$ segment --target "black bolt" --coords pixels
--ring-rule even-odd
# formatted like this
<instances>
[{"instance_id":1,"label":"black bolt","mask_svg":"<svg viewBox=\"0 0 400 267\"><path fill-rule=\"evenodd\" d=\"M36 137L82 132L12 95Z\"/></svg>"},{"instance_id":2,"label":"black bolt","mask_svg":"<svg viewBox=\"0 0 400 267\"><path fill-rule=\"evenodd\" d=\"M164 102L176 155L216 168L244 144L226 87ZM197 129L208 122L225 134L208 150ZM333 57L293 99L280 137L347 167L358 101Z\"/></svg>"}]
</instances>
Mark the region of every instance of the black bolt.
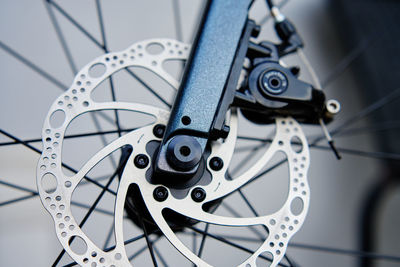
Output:
<instances>
[{"instance_id":1,"label":"black bolt","mask_svg":"<svg viewBox=\"0 0 400 267\"><path fill-rule=\"evenodd\" d=\"M158 124L154 126L153 131L154 136L159 137L157 138L162 138L164 134L166 127L167 126L160 124Z\"/></svg>"},{"instance_id":2,"label":"black bolt","mask_svg":"<svg viewBox=\"0 0 400 267\"><path fill-rule=\"evenodd\" d=\"M198 188L193 189L192 193L191 194L192 199L196 202L202 202L206 197L206 193L204 189L198 187Z\"/></svg>"},{"instance_id":3,"label":"black bolt","mask_svg":"<svg viewBox=\"0 0 400 267\"><path fill-rule=\"evenodd\" d=\"M221 158L217 157L213 157L210 161L209 165L212 170L217 171L221 170L223 167L223 160Z\"/></svg>"},{"instance_id":4,"label":"black bolt","mask_svg":"<svg viewBox=\"0 0 400 267\"><path fill-rule=\"evenodd\" d=\"M147 167L149 163L149 159L146 155L142 154L139 154L135 157L134 162L135 166L138 168L142 169Z\"/></svg>"},{"instance_id":5,"label":"black bolt","mask_svg":"<svg viewBox=\"0 0 400 267\"><path fill-rule=\"evenodd\" d=\"M155 188L153 192L153 196L155 199L156 200L160 202L165 201L168 197L168 191L165 187L161 186L159 186Z\"/></svg>"}]
</instances>

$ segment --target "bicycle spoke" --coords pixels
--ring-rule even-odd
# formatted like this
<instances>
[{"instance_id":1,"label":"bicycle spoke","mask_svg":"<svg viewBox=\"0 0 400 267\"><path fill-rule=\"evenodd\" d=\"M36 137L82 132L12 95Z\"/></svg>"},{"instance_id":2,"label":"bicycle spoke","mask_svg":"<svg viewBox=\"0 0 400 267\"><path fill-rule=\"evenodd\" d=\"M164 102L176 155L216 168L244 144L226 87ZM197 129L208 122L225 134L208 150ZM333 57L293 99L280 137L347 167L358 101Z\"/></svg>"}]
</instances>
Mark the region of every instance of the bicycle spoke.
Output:
<instances>
[{"instance_id":1,"label":"bicycle spoke","mask_svg":"<svg viewBox=\"0 0 400 267\"><path fill-rule=\"evenodd\" d=\"M392 160L400 160L400 154L391 153L385 152L371 152L358 150L354 149L350 149L337 147L336 149L341 153L346 154L356 155L371 158L381 159ZM268 143L272 142L272 140L259 138L248 137L240 136L242 137L238 137L238 139L242 139L262 142L264 143ZM310 144L309 147L313 149L315 149L327 151L331 151L331 147L314 144ZM254 146L248 146L241 149L240 152L243 152L251 150L252 151L256 149L259 149L261 145L258 145Z\"/></svg>"},{"instance_id":2,"label":"bicycle spoke","mask_svg":"<svg viewBox=\"0 0 400 267\"><path fill-rule=\"evenodd\" d=\"M21 186L17 185L7 182L0 180L0 184L4 185L5 186L20 190L21 191L27 192L29 193L38 194L38 192L34 190Z\"/></svg>"},{"instance_id":3,"label":"bicycle spoke","mask_svg":"<svg viewBox=\"0 0 400 267\"><path fill-rule=\"evenodd\" d=\"M98 41L82 26L75 20L63 9L57 4L51 0L46 0L48 1L68 20L91 40L99 47L105 52L107 53L109 52L107 46L103 45ZM148 85L130 70L129 69L125 69L127 72L141 84L154 95L166 105L170 108L172 106L168 102L157 93Z\"/></svg>"},{"instance_id":4,"label":"bicycle spoke","mask_svg":"<svg viewBox=\"0 0 400 267\"><path fill-rule=\"evenodd\" d=\"M238 218L242 218L243 216L241 215L234 209L229 205L224 202L222 202L221 205L230 213L234 216ZM257 242L261 241L259 240L264 240L264 235L259 231L255 228L253 227L249 227L249 230L255 234L258 237Z\"/></svg>"},{"instance_id":5,"label":"bicycle spoke","mask_svg":"<svg viewBox=\"0 0 400 267\"><path fill-rule=\"evenodd\" d=\"M330 253L353 256L360 258L369 258L390 261L400 262L400 256L396 256L377 253L361 251L357 250L342 249L322 246L312 245L303 244L294 242L291 242L289 245L290 247L302 249L313 250L329 253Z\"/></svg>"},{"instance_id":6,"label":"bicycle spoke","mask_svg":"<svg viewBox=\"0 0 400 267\"><path fill-rule=\"evenodd\" d=\"M46 2L46 7L50 18L55 29L62 48L71 68L73 75L76 75L77 71L76 65L74 61L71 53L67 44L60 26L59 25L57 21L53 11L52 8L48 2ZM90 113L91 115L92 120L94 123L97 131L99 132L101 131L101 127L94 113ZM116 110L113 111L116 113L116 123L118 127L118 133L121 137L121 133L119 123L119 119L117 115ZM115 169L116 165L115 160L113 155L111 155L110 158L111 164ZM105 147L107 143L103 135L100 136L102 142ZM103 41L105 47L105 38L103 35ZM100 25L102 29L103 29L102 24L102 19ZM112 92L113 94L113 90L112 88ZM104 32L103 30L101 31Z\"/></svg>"},{"instance_id":7,"label":"bicycle spoke","mask_svg":"<svg viewBox=\"0 0 400 267\"><path fill-rule=\"evenodd\" d=\"M125 69L131 76L143 86L158 99L169 108L173 107L172 106L171 104L162 97L153 89L146 83L141 79L134 73L129 69Z\"/></svg>"},{"instance_id":8,"label":"bicycle spoke","mask_svg":"<svg viewBox=\"0 0 400 267\"><path fill-rule=\"evenodd\" d=\"M209 231L209 223L206 223L205 230L204 228L204 233L202 233L202 238L197 256L200 258L203 252L204 247L208 231Z\"/></svg>"},{"instance_id":9,"label":"bicycle spoke","mask_svg":"<svg viewBox=\"0 0 400 267\"><path fill-rule=\"evenodd\" d=\"M259 214L242 191L243 190L239 189L237 191L242 199L251 211L252 212L254 216L259 217ZM285 257L291 267L293 266L292 259L291 261L289 257L286 252L284 256ZM268 229L264 224L263 227L267 233L268 234L269 234L269 230ZM227 177L231 180L233 180L232 179L229 173L228 173ZM265 240L265 237L264 237L259 240L262 242Z\"/></svg>"},{"instance_id":10,"label":"bicycle spoke","mask_svg":"<svg viewBox=\"0 0 400 267\"><path fill-rule=\"evenodd\" d=\"M60 26L54 13L53 10L48 1L45 4L51 21L61 45L67 60L74 75L78 72L76 66L69 48Z\"/></svg>"},{"instance_id":11,"label":"bicycle spoke","mask_svg":"<svg viewBox=\"0 0 400 267\"><path fill-rule=\"evenodd\" d=\"M39 154L42 154L42 151L24 142L18 138L8 133L1 129L0 128L0 133L10 138L28 148L34 151ZM86 176L83 177L83 178L101 188L104 189L105 187L98 182ZM62 166L68 170L74 173L77 173L78 171L68 165L67 165L64 163L62 163ZM106 191L114 195L116 195L116 192L107 188Z\"/></svg>"},{"instance_id":12,"label":"bicycle spoke","mask_svg":"<svg viewBox=\"0 0 400 267\"><path fill-rule=\"evenodd\" d=\"M362 40L359 44L348 53L339 63L335 65L331 72L322 80L321 85L322 83L322 88L326 88L328 86L338 78L345 70L363 54L370 46L373 42L374 38L370 37L370 38Z\"/></svg>"},{"instance_id":13,"label":"bicycle spoke","mask_svg":"<svg viewBox=\"0 0 400 267\"><path fill-rule=\"evenodd\" d=\"M64 139L69 139L87 137L102 135L104 135L115 134L119 132L116 130L111 130L109 131L103 131L86 133L82 134L78 134L68 135L64 136ZM12 142L6 142L0 143L0 146L16 145L20 145L22 141L22 143L31 143L42 142L42 138L34 138L36 139L31 139L21 140L21 142L14 141ZM121 129L121 132L130 132L138 129L136 128L129 128L127 129Z\"/></svg>"},{"instance_id":14,"label":"bicycle spoke","mask_svg":"<svg viewBox=\"0 0 400 267\"><path fill-rule=\"evenodd\" d=\"M400 128L400 121L388 121L390 122L386 122L375 124L370 125L372 126L366 127L362 127L345 129L341 131L335 135L337 139L337 137L348 136L352 135L369 133L380 132L394 130L399 130Z\"/></svg>"},{"instance_id":15,"label":"bicycle spoke","mask_svg":"<svg viewBox=\"0 0 400 267\"><path fill-rule=\"evenodd\" d=\"M156 267L158 266L157 261L155 256L153 247L152 243L149 238L149 234L148 233L145 225L143 220L141 216L138 217L142 227L145 237L145 238L150 255L154 266Z\"/></svg>"},{"instance_id":16,"label":"bicycle spoke","mask_svg":"<svg viewBox=\"0 0 400 267\"><path fill-rule=\"evenodd\" d=\"M247 248L235 243L225 239L219 236L208 233L197 228L192 226L187 227L198 233L204 234L210 237L228 245L236 248L249 253L253 255L255 251L253 251ZM264 256L262 255L258 256L263 259L271 262L272 259ZM282 263L277 264L280 266L291 267L287 265Z\"/></svg>"},{"instance_id":17,"label":"bicycle spoke","mask_svg":"<svg viewBox=\"0 0 400 267\"><path fill-rule=\"evenodd\" d=\"M389 94L366 107L337 126L331 131L331 135L333 136L338 133L340 133L343 129L352 124L367 116L373 112L381 108L395 100L399 98L400 96L400 88L397 88L397 89L393 91ZM320 140L324 138L325 137L320 137L313 141L311 144L313 144L320 141Z\"/></svg>"},{"instance_id":18,"label":"bicycle spoke","mask_svg":"<svg viewBox=\"0 0 400 267\"><path fill-rule=\"evenodd\" d=\"M23 201L24 200L30 199L35 197L38 195L32 193L31 195L27 195L27 196L20 197L10 200L2 202L0 202L0 207L12 204Z\"/></svg>"},{"instance_id":19,"label":"bicycle spoke","mask_svg":"<svg viewBox=\"0 0 400 267\"><path fill-rule=\"evenodd\" d=\"M25 57L18 53L14 50L1 41L0 42L0 48L15 58L35 72L46 79L50 82L58 87L64 91L68 88L67 86L50 74L29 60Z\"/></svg>"},{"instance_id":20,"label":"bicycle spoke","mask_svg":"<svg viewBox=\"0 0 400 267\"><path fill-rule=\"evenodd\" d=\"M96 6L99 23L104 51L109 54L109 49L107 43L106 35L105 34L104 21L101 7L100 0L96 0ZM116 97L115 92L113 79L110 75L109 80L109 82L112 99L112 101L116 102ZM118 111L114 110L115 119L116 121L116 125L118 132L118 136L121 137L121 127L120 127Z\"/></svg>"},{"instance_id":21,"label":"bicycle spoke","mask_svg":"<svg viewBox=\"0 0 400 267\"><path fill-rule=\"evenodd\" d=\"M109 245L109 243L113 234L114 228L114 221L111 225L110 229L107 235L105 242L103 246L103 250L105 250Z\"/></svg>"},{"instance_id":22,"label":"bicycle spoke","mask_svg":"<svg viewBox=\"0 0 400 267\"><path fill-rule=\"evenodd\" d=\"M116 178L120 170L120 168L118 168L115 172L110 178L106 185L102 190L82 220L79 225L80 228L82 228L85 224L88 219L98 204L104 195L106 191L114 180L115 176ZM56 266L62 258L66 251L63 249L56 259L52 266ZM71 243L74 239L74 238L73 236L70 241Z\"/></svg>"},{"instance_id":23,"label":"bicycle spoke","mask_svg":"<svg viewBox=\"0 0 400 267\"><path fill-rule=\"evenodd\" d=\"M31 195L26 196L18 198L4 202L0 203L0 206L4 206L10 204L16 203L24 200L39 196L39 192L30 189L2 181L0 181L0 184L2 184L6 186L26 192L31 193ZM89 209L90 207L91 206L85 204L74 201L71 201L71 205L72 205L83 208ZM114 216L114 213L100 208L96 208L95 211L101 213L112 216Z\"/></svg>"},{"instance_id":24,"label":"bicycle spoke","mask_svg":"<svg viewBox=\"0 0 400 267\"><path fill-rule=\"evenodd\" d=\"M135 258L137 257L148 249L148 245L147 244L144 246L136 252L130 256L128 258L129 261L131 261ZM160 238L160 236L159 236L153 241L149 241L152 243L156 243ZM145 235L144 236L145 238Z\"/></svg>"},{"instance_id":25,"label":"bicycle spoke","mask_svg":"<svg viewBox=\"0 0 400 267\"><path fill-rule=\"evenodd\" d=\"M72 24L80 31L86 36L97 46L102 49L104 49L104 46L92 35L85 29L62 8L62 7L52 0L47 0L47 2L48 2L58 10L61 15L62 15Z\"/></svg>"},{"instance_id":26,"label":"bicycle spoke","mask_svg":"<svg viewBox=\"0 0 400 267\"><path fill-rule=\"evenodd\" d=\"M337 147L337 149L340 153L347 154L355 155L370 158L382 159L389 160L400 160L400 154L391 153L385 152L369 152L351 149L341 148ZM310 148L318 149L320 150L331 151L331 147L327 146L313 145L315 146L310 146Z\"/></svg>"},{"instance_id":27,"label":"bicycle spoke","mask_svg":"<svg viewBox=\"0 0 400 267\"><path fill-rule=\"evenodd\" d=\"M165 259L162 255L158 248L153 244L153 248L155 253L158 257L163 265L163 266L168 267L168 265Z\"/></svg>"}]
</instances>

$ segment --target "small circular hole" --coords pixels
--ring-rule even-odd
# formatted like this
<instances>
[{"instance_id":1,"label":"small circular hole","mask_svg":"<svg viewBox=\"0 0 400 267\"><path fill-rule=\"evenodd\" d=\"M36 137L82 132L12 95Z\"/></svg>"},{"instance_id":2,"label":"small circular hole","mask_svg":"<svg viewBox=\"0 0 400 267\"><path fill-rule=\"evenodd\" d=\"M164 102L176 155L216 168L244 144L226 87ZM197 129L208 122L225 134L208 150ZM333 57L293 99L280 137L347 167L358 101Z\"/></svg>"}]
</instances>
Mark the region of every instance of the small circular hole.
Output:
<instances>
[{"instance_id":1,"label":"small circular hole","mask_svg":"<svg viewBox=\"0 0 400 267\"><path fill-rule=\"evenodd\" d=\"M274 88L275 87L279 86L279 80L277 79L273 79L271 80L271 84Z\"/></svg>"},{"instance_id":2,"label":"small circular hole","mask_svg":"<svg viewBox=\"0 0 400 267\"><path fill-rule=\"evenodd\" d=\"M182 155L186 157L190 155L191 151L189 147L187 146L182 146L180 149L181 156Z\"/></svg>"},{"instance_id":3,"label":"small circular hole","mask_svg":"<svg viewBox=\"0 0 400 267\"><path fill-rule=\"evenodd\" d=\"M190 117L186 116L183 116L181 120L184 125L188 125L192 122L191 121Z\"/></svg>"}]
</instances>

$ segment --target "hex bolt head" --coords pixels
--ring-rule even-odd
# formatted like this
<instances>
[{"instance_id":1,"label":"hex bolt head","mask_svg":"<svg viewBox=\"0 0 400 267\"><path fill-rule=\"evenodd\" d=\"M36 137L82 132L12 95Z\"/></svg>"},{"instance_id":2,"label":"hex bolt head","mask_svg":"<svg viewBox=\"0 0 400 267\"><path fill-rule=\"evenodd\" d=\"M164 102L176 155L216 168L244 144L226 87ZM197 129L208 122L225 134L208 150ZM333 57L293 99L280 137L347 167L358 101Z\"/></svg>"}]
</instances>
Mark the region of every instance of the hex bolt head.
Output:
<instances>
[{"instance_id":1,"label":"hex bolt head","mask_svg":"<svg viewBox=\"0 0 400 267\"><path fill-rule=\"evenodd\" d=\"M154 199L160 202L165 201L168 197L168 191L165 187L161 186L159 186L154 189L153 194Z\"/></svg>"},{"instance_id":2,"label":"hex bolt head","mask_svg":"<svg viewBox=\"0 0 400 267\"><path fill-rule=\"evenodd\" d=\"M143 169L147 167L149 163L149 159L146 155L142 154L138 154L134 159L134 163L137 168Z\"/></svg>"},{"instance_id":3,"label":"hex bolt head","mask_svg":"<svg viewBox=\"0 0 400 267\"><path fill-rule=\"evenodd\" d=\"M221 170L223 167L223 160L221 158L217 157L213 157L210 161L209 165L212 170L217 171Z\"/></svg>"},{"instance_id":4,"label":"hex bolt head","mask_svg":"<svg viewBox=\"0 0 400 267\"><path fill-rule=\"evenodd\" d=\"M192 199L196 202L201 202L206 198L206 194L205 190L199 187L194 189L193 189L191 193L191 195Z\"/></svg>"},{"instance_id":5,"label":"hex bolt head","mask_svg":"<svg viewBox=\"0 0 400 267\"><path fill-rule=\"evenodd\" d=\"M154 136L159 137L157 138L162 138L164 134L166 127L167 126L160 124L158 124L154 126L153 131Z\"/></svg>"}]
</instances>

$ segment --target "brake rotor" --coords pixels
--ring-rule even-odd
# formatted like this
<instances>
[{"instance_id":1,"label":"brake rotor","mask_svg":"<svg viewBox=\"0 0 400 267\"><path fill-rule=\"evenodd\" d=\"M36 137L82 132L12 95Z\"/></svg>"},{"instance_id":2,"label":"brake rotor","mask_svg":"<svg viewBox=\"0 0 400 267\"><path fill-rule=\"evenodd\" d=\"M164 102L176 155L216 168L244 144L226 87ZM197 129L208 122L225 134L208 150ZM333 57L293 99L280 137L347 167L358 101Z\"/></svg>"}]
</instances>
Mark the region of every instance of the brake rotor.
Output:
<instances>
[{"instance_id":1,"label":"brake rotor","mask_svg":"<svg viewBox=\"0 0 400 267\"><path fill-rule=\"evenodd\" d=\"M260 225L266 227L269 233L268 237L252 255L239 265L246 267L256 266L256 259L264 252L272 253L271 266L276 266L284 255L289 240L302 225L309 206L309 189L306 176L309 164L309 153L306 139L298 123L291 118L276 118L276 133L271 145L255 164L241 175L231 180L226 179L226 173L234 151L237 133L237 110L232 110L227 119L231 131L226 139L211 142L209 155L205 160L204 168L211 178L190 186L181 191L154 183L149 175L152 165L151 159L144 167L134 163L138 154L151 158L148 147L152 143L161 141L161 137L153 131L156 125L167 125L170 111L143 104L118 102L95 102L91 97L91 92L103 81L119 70L129 67L140 67L148 69L163 79L174 88L178 88L179 83L163 69L163 63L168 60L184 60L188 58L189 46L178 41L167 39L154 39L136 43L122 52L110 53L98 58L83 68L77 75L71 87L54 102L45 120L42 135L44 149L38 163L37 174L37 181L40 197L44 206L53 218L58 239L68 254L81 266L92 266L96 264L103 266L131 266L124 247L123 230L123 216L128 191L131 185L135 185L138 189L148 212L157 226L174 247L197 266L211 266L196 255L179 240L164 214L164 210L170 210L192 220L218 225L242 227ZM116 245L105 252L95 245L79 226L71 211L71 199L74 191L80 182L95 165L116 150L126 146L131 147L133 151L127 160L120 180L115 202L114 223ZM62 152L64 136L70 122L75 118L87 112L102 110L124 110L142 113L154 117L154 122L124 135L100 150L71 178L62 173ZM248 218L237 218L218 216L204 208L205 204L218 201L252 181L273 156L280 151L287 155L289 167L289 194L283 206L276 212L271 215ZM80 239L86 244L86 249L79 253L73 250L70 244L75 239ZM55 113L63 113L64 120L60 127L52 125L51 120ZM161 201L154 196L155 190L161 186L167 191L167 197ZM221 169L210 168L210 161L214 158L221 158L224 164ZM43 179L53 179L58 185L49 191L42 184ZM156 54L147 52L146 47L155 44L162 47L162 51ZM202 190L205 194L201 202L193 199L194 190ZM291 205L299 200L302 204L302 210L294 212ZM103 67L103 72L92 75L92 68L99 65ZM294 138L302 148L299 152L294 150L291 143Z\"/></svg>"}]
</instances>

